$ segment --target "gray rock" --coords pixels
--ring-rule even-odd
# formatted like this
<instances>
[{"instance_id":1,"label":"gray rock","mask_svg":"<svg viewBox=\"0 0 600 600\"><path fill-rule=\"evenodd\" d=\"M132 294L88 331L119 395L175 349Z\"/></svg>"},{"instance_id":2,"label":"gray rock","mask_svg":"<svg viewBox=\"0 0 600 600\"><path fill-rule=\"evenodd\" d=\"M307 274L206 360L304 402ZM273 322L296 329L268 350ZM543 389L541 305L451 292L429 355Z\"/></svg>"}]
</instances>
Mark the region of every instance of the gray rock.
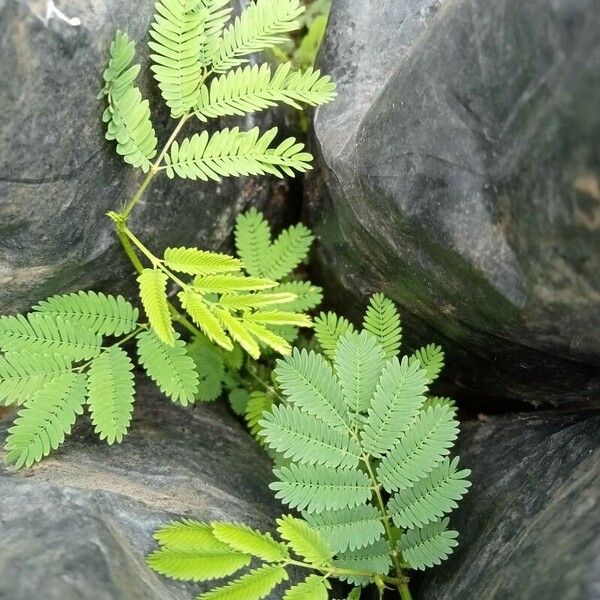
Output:
<instances>
[{"instance_id":1,"label":"gray rock","mask_svg":"<svg viewBox=\"0 0 600 600\"><path fill-rule=\"evenodd\" d=\"M382 0L375 11L370 3L351 0L334 4L320 63L339 85L339 100L316 111L313 144L319 163L307 192L306 215L320 237L319 268L330 297L347 312L349 305L359 315L370 292L383 291L402 306L408 340L414 343L435 341L445 346L455 392L493 399L497 397L569 405L599 404L600 392L600 141L600 0L455 0Z\"/></svg>"},{"instance_id":2,"label":"gray rock","mask_svg":"<svg viewBox=\"0 0 600 600\"><path fill-rule=\"evenodd\" d=\"M271 478L270 463L265 454L221 404L201 405L187 410L176 406L149 385L139 385L132 428L122 444L110 447L97 439L89 423L81 422L62 448L31 470L17 471L0 465L0 538L2 542L0 553L0 597L4 600L30 600L40 595L49 600L189 600L202 589L200 585L183 585L157 575L145 566L145 557L155 546L151 533L160 525L176 517L244 522L267 530L273 528L273 518L281 513L281 508L267 488ZM7 425L0 423L0 441L5 439Z\"/></svg>"},{"instance_id":3,"label":"gray rock","mask_svg":"<svg viewBox=\"0 0 600 600\"><path fill-rule=\"evenodd\" d=\"M571 414L544 413L507 415L465 425L458 446L462 464L471 468L473 486L451 518L451 525L460 532L459 545L454 554L442 565L426 572L420 586L415 586L414 600L454 600L458 598L485 600L538 600L542 598L559 598L563 600L598 600L600 592L600 414L585 411Z\"/></svg>"},{"instance_id":4,"label":"gray rock","mask_svg":"<svg viewBox=\"0 0 600 600\"><path fill-rule=\"evenodd\" d=\"M103 103L96 99L108 57L109 45L119 27L137 41L137 57L144 67L148 66L147 31L152 18L154 1L128 2L104 0L66 0L54 3L70 18L81 19L78 28L56 17L44 23L46 0L0 0L0 210L0 314L25 310L44 296L63 291L92 287L125 293L134 288L124 286L132 271L113 233L113 225L104 213L120 208L132 195L143 178L141 171L130 168L116 154L113 143L104 140ZM135 209L131 226L158 254L168 245L194 245L205 248L225 249L238 212L251 203L262 208L268 200L286 193L286 185L263 178L229 179L218 185L156 177L144 201ZM162 105L157 86L149 73L138 78L144 95L150 99L159 140L165 141L174 125ZM260 124L270 126L270 115L262 112ZM200 122L190 123L188 131L201 130ZM257 124L250 118L243 126Z\"/></svg>"}]
</instances>

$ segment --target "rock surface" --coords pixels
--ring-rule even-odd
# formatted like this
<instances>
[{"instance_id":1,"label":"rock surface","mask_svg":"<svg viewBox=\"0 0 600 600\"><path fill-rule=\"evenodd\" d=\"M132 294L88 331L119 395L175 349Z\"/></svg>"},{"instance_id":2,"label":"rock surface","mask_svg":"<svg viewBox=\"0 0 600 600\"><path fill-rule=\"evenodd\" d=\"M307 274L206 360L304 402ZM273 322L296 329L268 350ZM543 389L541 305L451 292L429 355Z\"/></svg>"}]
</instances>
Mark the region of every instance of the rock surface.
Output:
<instances>
[{"instance_id":1,"label":"rock surface","mask_svg":"<svg viewBox=\"0 0 600 600\"><path fill-rule=\"evenodd\" d=\"M73 26L56 16L45 23L46 0L0 0L0 207L0 314L25 310L41 298L56 292L92 287L125 293L130 269L113 233L113 225L104 213L117 209L133 195L144 174L131 168L116 155L113 143L104 140L103 103L96 99L108 57L109 45L119 27L137 41L137 60L148 66L146 35L152 17L154 0L131 2L103 0L71 0L55 3L68 18L79 18L81 26ZM131 222L134 230L158 253L168 244L191 245L214 249L222 249L231 233L236 214L251 203L260 207L285 191L285 185L260 178L228 179L220 185L160 178L156 178L144 201L136 208ZM165 141L174 124L162 107L155 82L148 73L138 79L144 95L150 99L159 140ZM261 124L268 126L269 115L263 112ZM254 126L251 118L243 125Z\"/></svg>"},{"instance_id":2,"label":"rock surface","mask_svg":"<svg viewBox=\"0 0 600 600\"><path fill-rule=\"evenodd\" d=\"M154 548L152 533L159 525L181 516L203 520L238 520L266 529L272 529L274 517L281 514L281 507L268 490L271 475L270 462L254 441L220 404L184 409L173 404L149 385L139 385L132 429L121 445L110 446L99 441L87 423L81 423L60 451L29 471L17 471L0 466L0 574L0 598L8 600L30 600L42 593L47 600L189 600L201 589L200 585L185 586L159 576L145 566L145 555ZM4 441L7 425L0 423L0 440Z\"/></svg>"},{"instance_id":3,"label":"rock surface","mask_svg":"<svg viewBox=\"0 0 600 600\"><path fill-rule=\"evenodd\" d=\"M585 411L573 414L547 413L508 415L465 425L457 449L463 465L472 469L473 486L451 518L452 526L460 532L459 545L453 556L441 566L426 572L420 586L415 586L414 600L452 600L463 598L482 600L559 598L563 600L598 600L600 592L600 414Z\"/></svg>"},{"instance_id":4,"label":"rock surface","mask_svg":"<svg viewBox=\"0 0 600 600\"><path fill-rule=\"evenodd\" d=\"M313 149L319 162L307 194L307 216L320 238L319 262L322 279L338 306L360 313L370 292L383 291L401 304L409 340L420 343L435 341L445 346L453 382L461 390L487 398L509 398L534 402L597 406L600 401L600 108L600 0L454 0L382 0L375 12L369 2L352 0L334 3L320 65L339 84L339 99L316 112Z\"/></svg>"}]
</instances>

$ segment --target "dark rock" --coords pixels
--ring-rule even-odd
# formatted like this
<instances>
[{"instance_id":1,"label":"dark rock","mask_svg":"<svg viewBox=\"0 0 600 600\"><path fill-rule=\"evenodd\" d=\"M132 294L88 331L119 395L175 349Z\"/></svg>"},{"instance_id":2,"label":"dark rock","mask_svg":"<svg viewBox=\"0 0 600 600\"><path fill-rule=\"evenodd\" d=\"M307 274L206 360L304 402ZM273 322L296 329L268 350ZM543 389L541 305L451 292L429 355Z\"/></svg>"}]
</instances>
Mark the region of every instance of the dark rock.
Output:
<instances>
[{"instance_id":1,"label":"dark rock","mask_svg":"<svg viewBox=\"0 0 600 600\"><path fill-rule=\"evenodd\" d=\"M129 265L113 233L113 225L104 213L120 208L132 195L144 177L141 171L132 169L117 156L112 142L104 141L103 103L96 99L108 57L109 45L119 27L137 41L137 59L147 67L147 31L152 18L154 1L126 2L75 0L57 3L67 17L81 19L78 28L56 17L44 23L46 0L0 1L0 206L0 314L25 310L42 297L58 292L91 287L126 293L125 280L132 282ZM221 185L156 177L144 201L136 208L131 223L134 230L159 254L166 245L196 245L204 248L225 249L238 212L251 203L261 207L275 196L275 209L283 208L276 198L286 191L286 185L260 178L227 179ZM150 99L160 143L165 141L174 125L163 107L156 84L149 73L138 78L144 95ZM270 125L270 115L262 112L260 124ZM190 123L187 131L201 130L200 122ZM257 123L249 118L243 126L252 126Z\"/></svg>"},{"instance_id":2,"label":"dark rock","mask_svg":"<svg viewBox=\"0 0 600 600\"><path fill-rule=\"evenodd\" d=\"M597 406L600 395L600 161L600 0L534 0L522 3L511 0L406 0L383 0L374 11L369 3L352 0L334 3L320 64L339 85L339 99L316 112L313 142L319 164L307 194L307 217L320 236L319 268L331 300L359 315L370 292L383 291L401 305L410 342L440 342L448 352L449 372L459 393L539 402Z\"/></svg>"},{"instance_id":3,"label":"dark rock","mask_svg":"<svg viewBox=\"0 0 600 600\"><path fill-rule=\"evenodd\" d=\"M0 598L8 600L31 600L41 595L48 600L190 600L202 586L179 584L155 574L145 566L145 555L155 547L151 534L159 525L181 516L203 520L225 520L243 522L265 529L273 529L273 518L281 513L281 508L267 488L271 478L270 463L265 454L222 405L200 405L189 410L176 406L149 385L140 385L132 428L122 444L110 447L97 439L90 425L82 422L62 448L31 470L17 471L0 465L0 537L2 544L0 555ZM7 423L0 424L0 440L5 438Z\"/></svg>"},{"instance_id":4,"label":"dark rock","mask_svg":"<svg viewBox=\"0 0 600 600\"><path fill-rule=\"evenodd\" d=\"M455 552L442 566L426 571L420 585L415 586L414 600L452 600L463 598L482 600L559 598L563 600L598 600L600 592L600 414L586 411L572 414L545 413L509 415L466 424L457 448L462 464L471 468L473 486L451 518L451 525L460 532L459 545Z\"/></svg>"}]
</instances>

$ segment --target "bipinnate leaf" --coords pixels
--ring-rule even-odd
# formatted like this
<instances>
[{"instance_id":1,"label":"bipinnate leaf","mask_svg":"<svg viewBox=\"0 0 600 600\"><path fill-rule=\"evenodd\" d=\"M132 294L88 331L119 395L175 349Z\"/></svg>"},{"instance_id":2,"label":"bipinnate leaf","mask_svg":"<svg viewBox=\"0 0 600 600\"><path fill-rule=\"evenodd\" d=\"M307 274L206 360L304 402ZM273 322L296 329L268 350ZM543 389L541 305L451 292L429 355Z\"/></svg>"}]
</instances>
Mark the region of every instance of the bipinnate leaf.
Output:
<instances>
[{"instance_id":1,"label":"bipinnate leaf","mask_svg":"<svg viewBox=\"0 0 600 600\"><path fill-rule=\"evenodd\" d=\"M142 271L138 278L140 297L151 326L154 331L160 340L167 345L174 346L175 342L175 334L169 310L166 290L168 279L166 274L158 269L147 269Z\"/></svg>"},{"instance_id":2,"label":"bipinnate leaf","mask_svg":"<svg viewBox=\"0 0 600 600\"><path fill-rule=\"evenodd\" d=\"M344 334L354 332L354 327L346 318L337 316L334 312L324 313L322 312L315 320L314 324L315 336L325 356L331 360L334 360L337 346L340 339Z\"/></svg>"},{"instance_id":3,"label":"bipinnate leaf","mask_svg":"<svg viewBox=\"0 0 600 600\"><path fill-rule=\"evenodd\" d=\"M101 440L107 439L107 444L120 443L128 430L132 415L134 398L133 364L126 352L119 347L113 346L104 351L101 355L94 359L90 367L88 375L88 402L92 423Z\"/></svg>"},{"instance_id":4,"label":"bipinnate leaf","mask_svg":"<svg viewBox=\"0 0 600 600\"><path fill-rule=\"evenodd\" d=\"M296 554L311 564L318 566L330 564L333 554L327 543L319 533L308 525L304 520L289 515L285 515L277 519L277 530L282 538Z\"/></svg>"},{"instance_id":5,"label":"bipinnate leaf","mask_svg":"<svg viewBox=\"0 0 600 600\"><path fill-rule=\"evenodd\" d=\"M311 574L303 581L288 589L284 595L283 600L327 600L329 596L328 592L329 584L325 577Z\"/></svg>"},{"instance_id":6,"label":"bipinnate leaf","mask_svg":"<svg viewBox=\"0 0 600 600\"><path fill-rule=\"evenodd\" d=\"M177 248L167 248L164 253L164 264L171 270L184 273L191 275L212 275L222 273L234 273L240 270L242 266L241 261L228 255L201 250L194 248L179 247Z\"/></svg>"},{"instance_id":7,"label":"bipinnate leaf","mask_svg":"<svg viewBox=\"0 0 600 600\"><path fill-rule=\"evenodd\" d=\"M393 302L382 294L378 293L372 296L363 321L363 329L374 336L383 349L385 358L392 358L398 354L400 346L402 332L400 318L397 309Z\"/></svg>"}]
</instances>

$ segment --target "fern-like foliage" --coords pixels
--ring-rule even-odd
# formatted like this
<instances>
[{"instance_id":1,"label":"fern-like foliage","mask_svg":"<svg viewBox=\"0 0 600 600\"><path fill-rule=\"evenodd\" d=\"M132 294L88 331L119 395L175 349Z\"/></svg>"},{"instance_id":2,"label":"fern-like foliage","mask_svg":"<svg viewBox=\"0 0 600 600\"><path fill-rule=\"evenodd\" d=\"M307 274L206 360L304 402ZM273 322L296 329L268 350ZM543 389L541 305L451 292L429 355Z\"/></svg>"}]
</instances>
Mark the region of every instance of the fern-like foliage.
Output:
<instances>
[{"instance_id":1,"label":"fern-like foliage","mask_svg":"<svg viewBox=\"0 0 600 600\"><path fill-rule=\"evenodd\" d=\"M354 331L354 326L346 319L337 315L332 312L327 313L321 313L315 320L314 326L316 339L324 355L332 361L335 357L335 353L339 339L346 333Z\"/></svg>"},{"instance_id":2,"label":"fern-like foliage","mask_svg":"<svg viewBox=\"0 0 600 600\"><path fill-rule=\"evenodd\" d=\"M188 550L208 552L212 536L242 557L253 556L264 563L229 583L200 595L204 598L250 599L267 597L279 583L287 578L287 568L292 564L313 570L304 581L288 589L282 597L292 600L328 599L328 578L335 577L356 586L348 598L360 598L360 588L375 582L382 593L385 586L395 586L404 598L409 596L403 569L422 569L439 564L454 550L458 533L449 529L448 515L468 490L470 470L458 468L458 459L448 457L458 432L455 407L450 399L427 396L431 373L413 356L399 356L399 319L395 307L383 296L375 295L365 318L365 329L357 332L348 322L341 325L335 315L321 318L331 344L329 358L311 351L295 349L290 356L278 360L274 375L283 403L274 403L271 393L254 393L247 405L248 422L277 459L271 486L280 500L302 514L303 520L287 514L276 521L282 543L245 525L216 523L204 524L181 522L160 531L157 538L162 547L150 556L150 565L163 574L178 578L184 565L188 579L205 579L202 565L192 570L187 562L177 563L167 541L177 536ZM261 221L252 218L254 230Z\"/></svg>"},{"instance_id":3,"label":"fern-like foliage","mask_svg":"<svg viewBox=\"0 0 600 600\"><path fill-rule=\"evenodd\" d=\"M135 45L125 33L118 31L110 48L110 59L108 67L103 74L105 85L100 95L106 95L108 104L102 119L107 125L106 139L117 141L116 149L126 162L147 172L151 166L151 161L157 153L157 139L150 118L150 111L148 101L143 99L140 90L133 85L140 69L139 65L130 66L135 54Z\"/></svg>"},{"instance_id":4,"label":"fern-like foliage","mask_svg":"<svg viewBox=\"0 0 600 600\"><path fill-rule=\"evenodd\" d=\"M416 361L425 369L428 378L430 382L436 381L444 365L444 353L440 346L434 344L430 344L419 349L411 356L411 360Z\"/></svg>"}]
</instances>

